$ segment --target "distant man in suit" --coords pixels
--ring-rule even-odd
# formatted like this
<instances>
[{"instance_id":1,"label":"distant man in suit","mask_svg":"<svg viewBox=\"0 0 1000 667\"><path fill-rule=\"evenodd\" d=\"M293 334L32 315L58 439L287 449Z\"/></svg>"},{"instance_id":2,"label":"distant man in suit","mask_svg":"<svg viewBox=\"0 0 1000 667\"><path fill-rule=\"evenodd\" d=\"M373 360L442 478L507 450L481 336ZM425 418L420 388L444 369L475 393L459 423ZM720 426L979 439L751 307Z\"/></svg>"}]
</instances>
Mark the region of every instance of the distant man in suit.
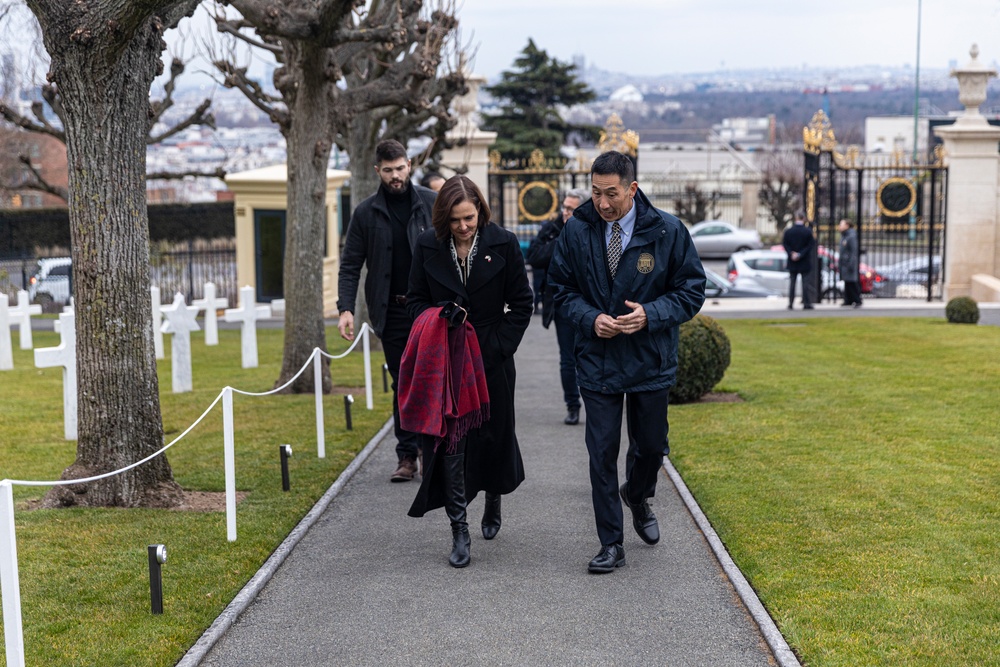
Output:
<instances>
[{"instance_id":1,"label":"distant man in suit","mask_svg":"<svg viewBox=\"0 0 1000 667\"><path fill-rule=\"evenodd\" d=\"M800 209L795 212L793 224L784 231L782 244L788 255L789 289L789 310L793 309L796 291L796 280L802 275L802 302L804 310L813 309L807 284L811 268L810 253L815 245L815 240L811 229L805 225L805 213Z\"/></svg>"}]
</instances>

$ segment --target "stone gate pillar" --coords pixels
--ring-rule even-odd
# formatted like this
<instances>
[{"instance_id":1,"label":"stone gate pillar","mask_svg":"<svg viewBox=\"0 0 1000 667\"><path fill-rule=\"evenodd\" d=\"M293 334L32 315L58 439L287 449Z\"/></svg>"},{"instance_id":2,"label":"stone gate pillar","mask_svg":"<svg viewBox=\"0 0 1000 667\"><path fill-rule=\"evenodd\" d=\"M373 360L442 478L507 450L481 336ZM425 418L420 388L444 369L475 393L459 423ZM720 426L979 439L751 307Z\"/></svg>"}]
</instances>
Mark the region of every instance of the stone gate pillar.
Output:
<instances>
[{"instance_id":1,"label":"stone gate pillar","mask_svg":"<svg viewBox=\"0 0 1000 667\"><path fill-rule=\"evenodd\" d=\"M449 177L456 172L448 167L460 167L466 169L465 173L484 193L488 192L489 151L496 139L498 133L485 131L479 128L478 108L478 91L481 85L486 82L486 78L475 74L465 68L468 93L453 100L452 109L457 117L457 123L447 134L448 139L454 146L441 152L442 175Z\"/></svg>"},{"instance_id":2,"label":"stone gate pillar","mask_svg":"<svg viewBox=\"0 0 1000 667\"><path fill-rule=\"evenodd\" d=\"M959 80L959 97L966 110L953 125L935 128L935 133L943 139L948 175L945 254L943 261L945 276L944 299L970 295L973 279L978 274L1000 276L1000 201L997 196L1000 183L1000 128L992 127L979 112L979 106L986 100L987 81L998 74L978 61L979 49L974 44L970 50L971 60L964 68L953 70L951 74Z\"/></svg>"}]
</instances>

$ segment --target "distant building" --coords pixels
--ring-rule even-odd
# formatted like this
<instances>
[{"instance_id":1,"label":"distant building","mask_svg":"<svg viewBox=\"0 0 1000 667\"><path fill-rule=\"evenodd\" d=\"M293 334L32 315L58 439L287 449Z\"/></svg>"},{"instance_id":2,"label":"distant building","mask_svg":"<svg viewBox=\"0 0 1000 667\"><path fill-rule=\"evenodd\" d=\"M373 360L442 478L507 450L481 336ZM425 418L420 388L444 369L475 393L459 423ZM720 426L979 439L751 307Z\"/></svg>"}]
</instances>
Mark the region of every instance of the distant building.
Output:
<instances>
[{"instance_id":1,"label":"distant building","mask_svg":"<svg viewBox=\"0 0 1000 667\"><path fill-rule=\"evenodd\" d=\"M642 103L644 99L643 95L635 85L628 84L617 89L609 95L609 100L613 102L634 103Z\"/></svg>"},{"instance_id":2,"label":"distant building","mask_svg":"<svg viewBox=\"0 0 1000 667\"><path fill-rule=\"evenodd\" d=\"M721 123L713 125L712 129L718 140L741 148L750 149L773 144L775 140L775 115L764 117L725 118Z\"/></svg>"}]
</instances>

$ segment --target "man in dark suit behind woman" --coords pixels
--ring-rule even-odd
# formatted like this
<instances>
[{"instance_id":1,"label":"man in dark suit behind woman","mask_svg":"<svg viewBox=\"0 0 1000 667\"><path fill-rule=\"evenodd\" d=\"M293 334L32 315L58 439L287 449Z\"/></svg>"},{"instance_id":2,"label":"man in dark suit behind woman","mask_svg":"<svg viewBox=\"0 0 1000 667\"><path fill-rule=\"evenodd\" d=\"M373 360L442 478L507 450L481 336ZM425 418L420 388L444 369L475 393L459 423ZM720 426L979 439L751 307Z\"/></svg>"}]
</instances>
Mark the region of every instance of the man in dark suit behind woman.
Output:
<instances>
[{"instance_id":1,"label":"man in dark suit behind woman","mask_svg":"<svg viewBox=\"0 0 1000 667\"><path fill-rule=\"evenodd\" d=\"M793 309L796 291L796 284L798 277L802 276L802 299L803 309L813 309L807 282L810 278L811 263L810 258L810 252L815 244L815 240L811 229L805 225L805 215L803 210L797 210L794 215L794 223L784 231L782 244L788 255L787 265L789 274L789 302L788 309Z\"/></svg>"}]
</instances>

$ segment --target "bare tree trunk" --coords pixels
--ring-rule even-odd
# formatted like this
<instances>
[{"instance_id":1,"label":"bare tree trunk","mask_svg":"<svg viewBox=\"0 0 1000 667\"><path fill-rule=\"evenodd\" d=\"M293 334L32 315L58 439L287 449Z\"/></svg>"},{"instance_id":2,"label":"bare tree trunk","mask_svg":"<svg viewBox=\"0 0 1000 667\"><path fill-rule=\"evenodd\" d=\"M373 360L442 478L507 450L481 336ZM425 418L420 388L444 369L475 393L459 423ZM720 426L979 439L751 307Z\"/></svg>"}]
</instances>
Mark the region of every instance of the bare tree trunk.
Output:
<instances>
[{"instance_id":1,"label":"bare tree trunk","mask_svg":"<svg viewBox=\"0 0 1000 667\"><path fill-rule=\"evenodd\" d=\"M376 192L381 181L374 169L375 151L378 135L378 129L372 121L371 111L364 111L357 114L351 119L347 150L350 157L351 187L351 213L365 199ZM368 268L366 264L362 269L359 279L355 311L355 332L363 321L371 325L370 317L364 295L364 285L367 278ZM376 338L372 338L373 349L381 347L381 342Z\"/></svg>"},{"instance_id":2,"label":"bare tree trunk","mask_svg":"<svg viewBox=\"0 0 1000 667\"><path fill-rule=\"evenodd\" d=\"M330 101L325 84L323 67L324 51L307 45L288 43L286 47L288 75L297 83L288 99L291 120L286 133L288 156L288 209L284 269L284 294L286 302L286 313L282 370L275 386L282 385L301 369L315 348L327 350L323 312L323 271L327 169L332 143L330 126L321 120L328 117ZM313 374L303 373L289 388L289 392L304 393L314 391ZM332 388L328 361L323 362L323 391L328 394Z\"/></svg>"},{"instance_id":3,"label":"bare tree trunk","mask_svg":"<svg viewBox=\"0 0 1000 667\"><path fill-rule=\"evenodd\" d=\"M70 199L69 203L76 302L79 413L77 459L62 475L65 480L113 471L148 456L164 445L152 333L150 324L148 223L145 196L145 160L149 88L159 66L161 26L153 19L139 25L130 41L100 40L96 26L89 43L72 43L73 17L52 13L40 19L52 59L51 77L60 88L65 106ZM130 471L94 483L54 488L45 498L46 505L137 506L173 506L183 499L164 455Z\"/></svg>"}]
</instances>

